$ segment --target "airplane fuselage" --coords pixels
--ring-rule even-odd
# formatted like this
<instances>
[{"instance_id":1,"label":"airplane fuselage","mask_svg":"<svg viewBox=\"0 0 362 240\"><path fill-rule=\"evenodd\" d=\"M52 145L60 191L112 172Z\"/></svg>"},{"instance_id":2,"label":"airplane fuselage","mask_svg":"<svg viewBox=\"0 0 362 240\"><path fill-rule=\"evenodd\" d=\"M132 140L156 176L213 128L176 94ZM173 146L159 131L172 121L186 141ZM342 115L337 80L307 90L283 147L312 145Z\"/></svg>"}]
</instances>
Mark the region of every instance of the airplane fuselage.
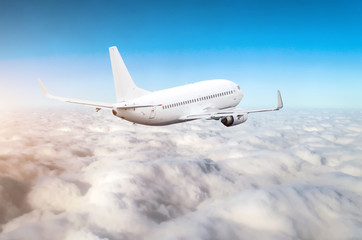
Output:
<instances>
[{"instance_id":1,"label":"airplane fuselage","mask_svg":"<svg viewBox=\"0 0 362 240\"><path fill-rule=\"evenodd\" d=\"M238 105L243 97L243 93L240 89L238 85L228 80L209 80L195 83L172 88L153 92L147 95L128 101L115 104L113 108L113 114L118 117L138 124L158 126L188 121L190 120L182 119L182 117L200 113L208 109L224 109L234 107ZM120 107L145 104L146 103L155 105L154 107L121 109L116 107Z\"/></svg>"}]
</instances>

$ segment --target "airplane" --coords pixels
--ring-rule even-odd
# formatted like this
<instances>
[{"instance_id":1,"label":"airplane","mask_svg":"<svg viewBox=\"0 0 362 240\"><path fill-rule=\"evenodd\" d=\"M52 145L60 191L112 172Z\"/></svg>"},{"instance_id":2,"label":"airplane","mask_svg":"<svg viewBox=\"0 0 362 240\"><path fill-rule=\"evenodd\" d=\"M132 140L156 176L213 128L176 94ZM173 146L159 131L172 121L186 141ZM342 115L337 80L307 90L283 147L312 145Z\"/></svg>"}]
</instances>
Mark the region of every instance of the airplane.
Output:
<instances>
[{"instance_id":1,"label":"airplane","mask_svg":"<svg viewBox=\"0 0 362 240\"><path fill-rule=\"evenodd\" d=\"M97 112L101 109L105 108L111 109L114 116L138 124L156 126L161 126L201 119L212 120L218 120L227 127L234 126L245 122L248 118L248 114L252 113L272 111L276 111L283 108L283 103L279 89L277 92L278 103L277 108L253 110L246 110L235 107L241 102L244 94L237 84L229 80L221 79L208 80L162 90L151 92L138 87L136 85L131 77L117 48L114 46L109 48L112 69L117 101L114 103L106 103L66 98L54 96L49 93L40 79L38 80L45 96L49 98L61 101L95 107Z\"/></svg>"}]
</instances>

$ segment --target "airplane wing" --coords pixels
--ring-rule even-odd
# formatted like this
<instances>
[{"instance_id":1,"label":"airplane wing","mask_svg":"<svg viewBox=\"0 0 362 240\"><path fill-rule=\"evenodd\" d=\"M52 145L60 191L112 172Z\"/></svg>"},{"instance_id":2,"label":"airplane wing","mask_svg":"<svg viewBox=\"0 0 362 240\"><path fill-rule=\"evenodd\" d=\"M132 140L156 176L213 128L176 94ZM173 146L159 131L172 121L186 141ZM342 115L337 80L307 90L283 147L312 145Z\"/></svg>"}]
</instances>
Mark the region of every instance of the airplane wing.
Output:
<instances>
[{"instance_id":1,"label":"airplane wing","mask_svg":"<svg viewBox=\"0 0 362 240\"><path fill-rule=\"evenodd\" d=\"M100 107L101 108L112 108L114 104L112 103L105 103L92 101L84 100L73 99L60 97L54 96L50 94L49 93L46 89L44 85L40 79L38 79L39 82L43 92L45 96L51 99L59 100L60 101L72 103L85 105L93 107L97 107L98 111Z\"/></svg>"},{"instance_id":2,"label":"airplane wing","mask_svg":"<svg viewBox=\"0 0 362 240\"><path fill-rule=\"evenodd\" d=\"M231 114L235 114L235 110L238 110L234 108L229 108L227 109L220 110L216 109L205 109L204 112L203 112L199 114L195 114L186 116L179 118L182 120L189 120L204 119L209 120L213 119L217 120L223 117L233 115ZM241 110L240 108L239 110Z\"/></svg>"},{"instance_id":3,"label":"airplane wing","mask_svg":"<svg viewBox=\"0 0 362 240\"><path fill-rule=\"evenodd\" d=\"M247 113L265 112L268 111L275 111L279 110L283 108L283 103L281 95L279 89L277 92L278 100L278 104L276 108L268 109L252 110L248 110Z\"/></svg>"},{"instance_id":4,"label":"airplane wing","mask_svg":"<svg viewBox=\"0 0 362 240\"><path fill-rule=\"evenodd\" d=\"M244 114L255 113L260 112L275 111L279 110L283 108L283 103L280 92L278 89L277 94L278 100L278 104L276 108L264 109L252 110L248 110L237 108L229 108L220 110L218 109L205 109L205 111L199 114L184 116L179 119L183 120L194 120L199 119L214 120L218 120L225 117L232 115L239 115Z\"/></svg>"}]
</instances>

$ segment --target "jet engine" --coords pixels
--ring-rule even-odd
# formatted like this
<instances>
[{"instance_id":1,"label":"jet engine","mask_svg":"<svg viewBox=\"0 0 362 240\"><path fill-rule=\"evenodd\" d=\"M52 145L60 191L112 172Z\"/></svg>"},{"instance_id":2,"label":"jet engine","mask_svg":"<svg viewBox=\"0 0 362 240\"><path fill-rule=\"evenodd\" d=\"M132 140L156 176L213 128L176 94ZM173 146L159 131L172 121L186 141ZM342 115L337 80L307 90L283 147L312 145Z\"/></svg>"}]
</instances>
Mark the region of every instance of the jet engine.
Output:
<instances>
[{"instance_id":1,"label":"jet engine","mask_svg":"<svg viewBox=\"0 0 362 240\"><path fill-rule=\"evenodd\" d=\"M221 123L227 127L234 126L243 123L248 119L248 115L246 113L244 114L240 114L228 116L221 119Z\"/></svg>"}]
</instances>

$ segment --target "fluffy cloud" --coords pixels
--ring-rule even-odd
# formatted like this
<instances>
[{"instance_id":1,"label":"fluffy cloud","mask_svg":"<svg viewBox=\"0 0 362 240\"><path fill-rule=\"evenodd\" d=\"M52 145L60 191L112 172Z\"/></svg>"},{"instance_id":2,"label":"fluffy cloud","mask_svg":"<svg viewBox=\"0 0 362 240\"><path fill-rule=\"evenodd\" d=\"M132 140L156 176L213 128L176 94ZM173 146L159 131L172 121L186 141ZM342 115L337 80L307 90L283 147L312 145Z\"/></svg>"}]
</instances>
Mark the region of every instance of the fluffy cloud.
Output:
<instances>
[{"instance_id":1,"label":"fluffy cloud","mask_svg":"<svg viewBox=\"0 0 362 240\"><path fill-rule=\"evenodd\" d=\"M245 124L228 128L215 121L198 121L162 127L151 127L131 124L116 118L106 111L95 113L87 110L81 111L42 111L0 114L0 209L1 239L65 239L69 240L142 239L350 239L362 237L362 147L362 120L360 111L286 111L251 115Z\"/></svg>"}]
</instances>

